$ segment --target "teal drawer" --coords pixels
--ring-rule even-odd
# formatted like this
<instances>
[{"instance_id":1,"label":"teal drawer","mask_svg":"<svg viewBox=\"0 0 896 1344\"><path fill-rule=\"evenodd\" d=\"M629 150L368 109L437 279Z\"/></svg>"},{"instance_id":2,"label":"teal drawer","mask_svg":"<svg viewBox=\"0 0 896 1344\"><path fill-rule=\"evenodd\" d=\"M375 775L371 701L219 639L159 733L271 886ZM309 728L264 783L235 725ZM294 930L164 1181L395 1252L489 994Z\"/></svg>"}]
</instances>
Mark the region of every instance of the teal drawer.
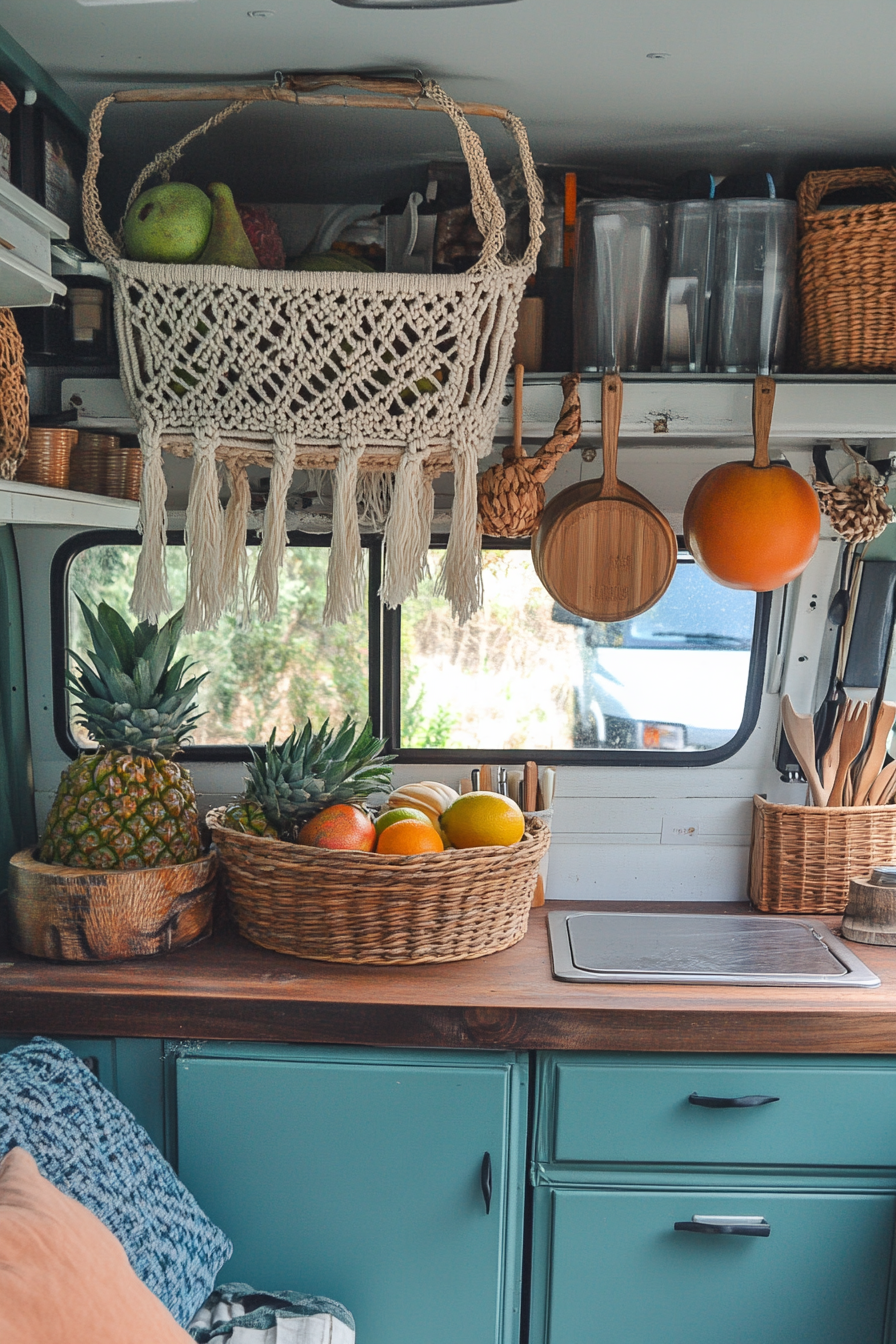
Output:
<instances>
[{"instance_id":1,"label":"teal drawer","mask_svg":"<svg viewBox=\"0 0 896 1344\"><path fill-rule=\"evenodd\" d=\"M789 1165L810 1166L896 1166L896 1067L888 1060L823 1060L791 1057L621 1056L575 1054L551 1057L542 1062L537 1156L541 1162ZM762 1105L715 1107L690 1102L690 1097L726 1100L768 1095L779 1099Z\"/></svg>"},{"instance_id":2,"label":"teal drawer","mask_svg":"<svg viewBox=\"0 0 896 1344\"><path fill-rule=\"evenodd\" d=\"M536 1240L533 1277L532 1344L813 1344L883 1344L896 1196L882 1194L787 1194L719 1192L601 1192L576 1189L557 1191L542 1187L536 1191ZM763 1216L772 1228L767 1238L674 1232L675 1222L689 1222L694 1214Z\"/></svg>"}]
</instances>

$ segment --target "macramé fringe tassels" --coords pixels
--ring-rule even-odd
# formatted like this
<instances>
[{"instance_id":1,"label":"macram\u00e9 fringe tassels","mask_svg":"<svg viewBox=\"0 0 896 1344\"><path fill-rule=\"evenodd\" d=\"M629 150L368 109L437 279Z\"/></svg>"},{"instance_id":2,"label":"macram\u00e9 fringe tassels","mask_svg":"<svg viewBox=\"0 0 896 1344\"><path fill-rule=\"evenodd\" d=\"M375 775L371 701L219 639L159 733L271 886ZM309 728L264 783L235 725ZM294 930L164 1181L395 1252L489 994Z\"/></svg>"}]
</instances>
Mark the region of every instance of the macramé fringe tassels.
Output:
<instances>
[{"instance_id":1,"label":"macram\u00e9 fringe tassels","mask_svg":"<svg viewBox=\"0 0 896 1344\"><path fill-rule=\"evenodd\" d=\"M143 466L138 522L138 529L143 539L136 570L134 589L130 601L130 608L139 620L157 622L162 614L170 610L172 605L168 589L166 559L167 531L167 483L164 473L160 432L155 425L143 423L140 428Z\"/></svg>"},{"instance_id":2,"label":"macram\u00e9 fringe tassels","mask_svg":"<svg viewBox=\"0 0 896 1344\"><path fill-rule=\"evenodd\" d=\"M277 612L279 593L279 572L282 565L287 543L286 514L288 492L293 473L295 453L294 444L280 433L274 435L272 454L273 461L262 531L262 543L256 567L252 590L252 604L262 622L272 620Z\"/></svg>"},{"instance_id":3,"label":"macram\u00e9 fringe tassels","mask_svg":"<svg viewBox=\"0 0 896 1344\"><path fill-rule=\"evenodd\" d=\"M427 555L430 542L434 503L432 482L423 469L430 449L422 440L413 440L408 446L395 473L391 507L384 531L385 553L384 576L380 591L381 598L388 607L395 608L410 597L417 596L418 583L427 571Z\"/></svg>"},{"instance_id":4,"label":"macram\u00e9 fringe tassels","mask_svg":"<svg viewBox=\"0 0 896 1344\"><path fill-rule=\"evenodd\" d=\"M345 621L362 606L365 598L364 567L359 525L357 497L359 463L364 447L363 443L343 440L334 474L333 487L333 527L327 578L327 594L323 614L323 624L327 626Z\"/></svg>"}]
</instances>

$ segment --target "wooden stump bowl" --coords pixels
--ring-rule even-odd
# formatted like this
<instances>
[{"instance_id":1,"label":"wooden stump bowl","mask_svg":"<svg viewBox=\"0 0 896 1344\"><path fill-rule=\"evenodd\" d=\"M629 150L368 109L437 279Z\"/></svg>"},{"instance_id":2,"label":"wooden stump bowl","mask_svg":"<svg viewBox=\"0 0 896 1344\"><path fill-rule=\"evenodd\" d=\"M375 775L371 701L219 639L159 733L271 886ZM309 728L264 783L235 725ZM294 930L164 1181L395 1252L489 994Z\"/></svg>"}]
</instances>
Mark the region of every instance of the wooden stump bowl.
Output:
<instances>
[{"instance_id":1,"label":"wooden stump bowl","mask_svg":"<svg viewBox=\"0 0 896 1344\"><path fill-rule=\"evenodd\" d=\"M39 862L34 850L20 851L10 860L8 899L11 944L18 952L55 961L117 961L152 955L186 947L211 933L218 855L213 849L193 862L157 868L101 871Z\"/></svg>"}]
</instances>

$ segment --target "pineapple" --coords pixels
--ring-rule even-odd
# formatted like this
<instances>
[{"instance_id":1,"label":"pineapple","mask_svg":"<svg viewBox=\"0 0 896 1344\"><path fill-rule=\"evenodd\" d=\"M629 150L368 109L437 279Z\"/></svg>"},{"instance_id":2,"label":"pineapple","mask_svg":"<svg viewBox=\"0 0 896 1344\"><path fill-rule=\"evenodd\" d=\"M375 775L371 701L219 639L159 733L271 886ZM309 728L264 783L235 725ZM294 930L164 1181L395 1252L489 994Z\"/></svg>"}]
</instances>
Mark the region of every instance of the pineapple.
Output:
<instances>
[{"instance_id":1,"label":"pineapple","mask_svg":"<svg viewBox=\"0 0 896 1344\"><path fill-rule=\"evenodd\" d=\"M182 610L160 628L144 622L132 629L117 611L101 602L96 614L80 602L92 641L91 666L73 651L69 652L80 674L67 673L68 686L82 713L79 720L99 746L95 753L84 753L65 770L47 821L40 852L40 861L94 869L139 869L174 865L196 859L200 853L198 815L193 784L187 771L172 759L197 721L195 693L204 676L184 680L187 658L173 661L183 622Z\"/></svg>"},{"instance_id":2,"label":"pineapple","mask_svg":"<svg viewBox=\"0 0 896 1344\"><path fill-rule=\"evenodd\" d=\"M316 734L309 719L299 736L296 727L281 745L275 745L275 730L261 753L253 751L244 797L225 810L224 826L253 834L271 834L258 829L257 808L280 839L294 841L305 821L328 806L338 803L358 803L375 791L389 791L391 775L390 762L396 758L381 755L386 740L374 738L369 718L358 735L354 721L348 715L338 730L330 730L328 719Z\"/></svg>"}]
</instances>

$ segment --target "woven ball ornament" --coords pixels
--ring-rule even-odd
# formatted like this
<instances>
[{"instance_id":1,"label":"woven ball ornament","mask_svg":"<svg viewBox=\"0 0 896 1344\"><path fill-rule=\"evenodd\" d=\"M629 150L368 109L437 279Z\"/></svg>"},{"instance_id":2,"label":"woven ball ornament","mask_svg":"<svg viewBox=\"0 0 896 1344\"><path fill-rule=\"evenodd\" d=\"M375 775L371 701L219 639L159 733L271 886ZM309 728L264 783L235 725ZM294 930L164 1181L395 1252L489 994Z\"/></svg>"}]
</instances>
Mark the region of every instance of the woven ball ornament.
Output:
<instances>
[{"instance_id":1,"label":"woven ball ornament","mask_svg":"<svg viewBox=\"0 0 896 1344\"><path fill-rule=\"evenodd\" d=\"M854 460L856 468L853 478L846 484L829 484L816 480L814 484L822 513L827 516L834 531L850 544L869 542L879 536L894 519L894 511L887 503L888 483L843 440L843 447ZM874 471L874 476L861 475L862 469Z\"/></svg>"}]
</instances>

